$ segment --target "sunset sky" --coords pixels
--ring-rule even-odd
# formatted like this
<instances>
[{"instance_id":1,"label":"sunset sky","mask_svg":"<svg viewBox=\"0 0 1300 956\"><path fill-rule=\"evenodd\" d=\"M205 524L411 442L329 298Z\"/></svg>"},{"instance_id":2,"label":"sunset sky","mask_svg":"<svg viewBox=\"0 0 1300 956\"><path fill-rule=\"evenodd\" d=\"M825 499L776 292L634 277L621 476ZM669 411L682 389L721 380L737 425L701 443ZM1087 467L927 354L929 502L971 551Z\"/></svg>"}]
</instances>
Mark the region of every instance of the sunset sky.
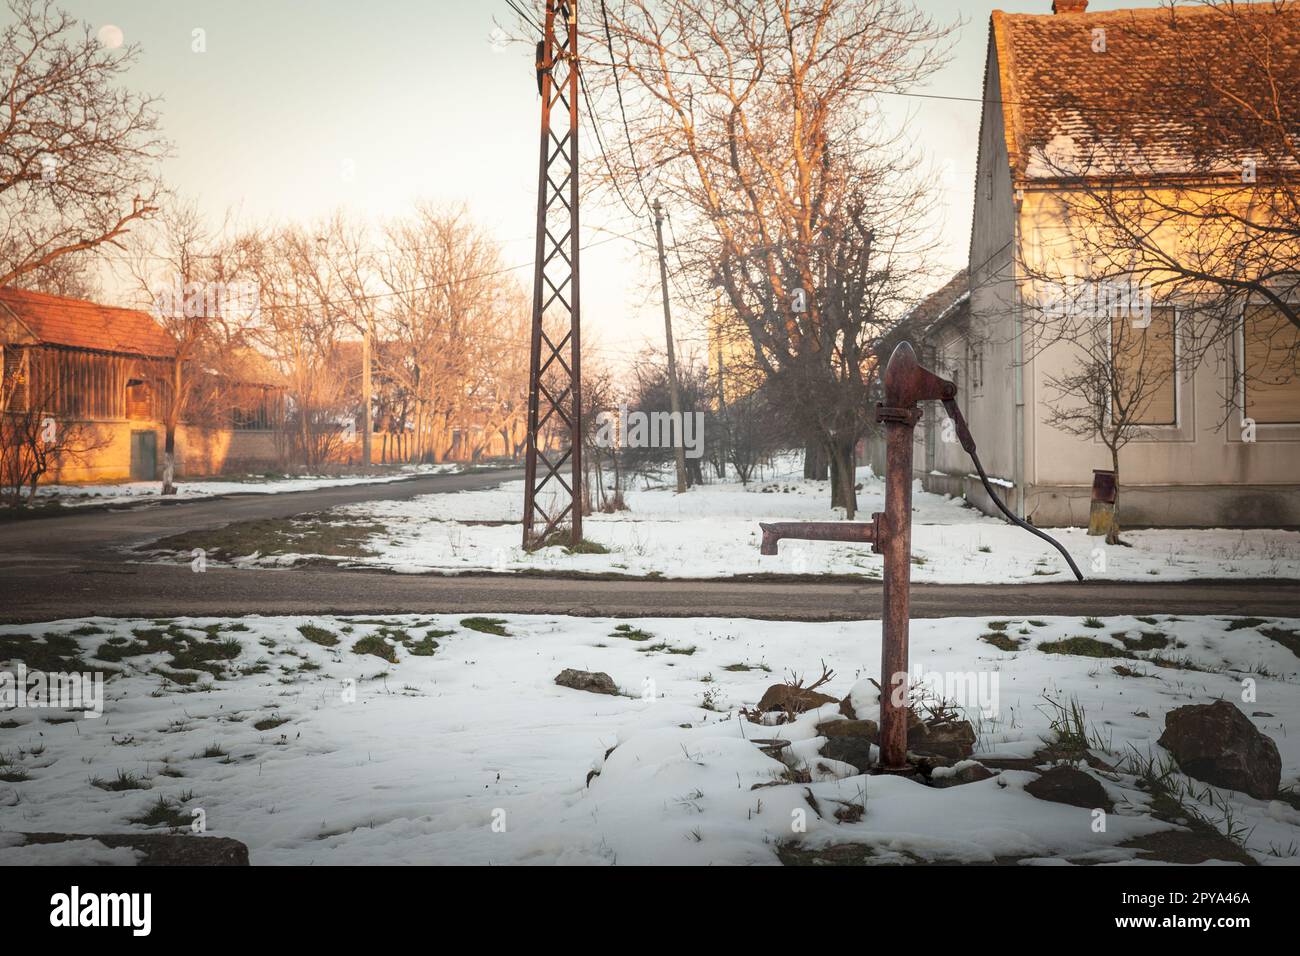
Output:
<instances>
[{"instance_id":1,"label":"sunset sky","mask_svg":"<svg viewBox=\"0 0 1300 956\"><path fill-rule=\"evenodd\" d=\"M164 169L167 182L219 221L229 209L242 224L315 220L340 207L375 220L400 214L416 198L467 202L476 218L496 234L523 281L530 282L538 110L531 49L493 41L494 18L510 22L505 1L398 0L289 2L281 0L63 0L62 6L97 27L117 26L128 43L140 43L143 55L129 76L133 87L163 96L163 128L176 150ZM968 2L920 0L919 6L946 21L963 20L952 60L922 93L968 100L888 97L887 107L908 132L930 165L947 173L940 185L944 207L942 271L962 266L968 243L988 9ZM653 261L635 241L617 240L589 250L583 261L584 326L589 349L599 348L615 365L634 356L646 341L663 342L657 283L650 282ZM635 228L621 208L603 215L599 209L584 209L586 242ZM1009 0L998 5L1009 12L1050 13L1051 0ZM689 314L682 314L679 333L686 351L701 340ZM1157 5L1151 0L1093 1L1091 9ZM205 30L206 53L192 52L192 30Z\"/></svg>"}]
</instances>

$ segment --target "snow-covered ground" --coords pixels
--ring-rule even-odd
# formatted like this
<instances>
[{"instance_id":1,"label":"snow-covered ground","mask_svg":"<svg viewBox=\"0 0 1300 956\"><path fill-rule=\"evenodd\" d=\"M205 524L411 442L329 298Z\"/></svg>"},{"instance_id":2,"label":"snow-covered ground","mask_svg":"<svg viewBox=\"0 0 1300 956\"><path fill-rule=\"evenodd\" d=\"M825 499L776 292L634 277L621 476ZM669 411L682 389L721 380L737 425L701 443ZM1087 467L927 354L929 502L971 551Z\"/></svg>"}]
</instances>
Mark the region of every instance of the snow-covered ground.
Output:
<instances>
[{"instance_id":1,"label":"snow-covered ground","mask_svg":"<svg viewBox=\"0 0 1300 956\"><path fill-rule=\"evenodd\" d=\"M883 560L866 545L790 540L782 542L778 556L761 557L759 521L834 520L844 512L830 509L828 483L803 480L794 469L747 485L715 482L679 495L665 487L627 491L628 511L584 517L584 538L608 549L608 554L570 553L556 546L529 553L520 548L523 482L512 482L493 489L421 496L401 501L373 501L331 511L339 520L382 524L386 529L367 544L373 556L347 561L412 573L536 570L678 577L716 577L760 573L880 576ZM1126 532L1127 546L1109 546L1080 527L1052 530L1090 579L1174 581L1199 578L1300 578L1300 532L1275 530L1155 530ZM1040 539L954 499L920 491L914 491L913 581L954 583L1050 582L1074 579L1060 556ZM884 507L883 481L860 468L859 512L863 521ZM283 566L296 556L274 555L241 563Z\"/></svg>"},{"instance_id":2,"label":"snow-covered ground","mask_svg":"<svg viewBox=\"0 0 1300 956\"><path fill-rule=\"evenodd\" d=\"M1300 621L1110 617L997 622L980 619L919 620L912 623L912 660L919 672L975 677L982 691L968 712L980 735L975 755L1030 755L1042 746L1057 705L1083 707L1095 754L1120 769L1094 774L1115 804L1099 833L1092 810L1038 800L1023 789L1034 772L1008 769L991 779L940 790L906 778L865 775L817 755L816 724L836 714L834 704L782 726L756 726L736 714L791 670L812 679L825 663L837 676L821 690L860 699L879 662L879 623L782 623L745 620L634 620L504 615L499 635L471 629L458 617L176 619L172 622L96 619L0 629L0 659L54 634L49 653L120 656L101 719L27 708L0 713L0 831L157 832L200 816L209 834L245 841L254 864L463 863L776 863L778 846L860 844L883 860L1131 862L1138 854L1122 842L1174 826L1154 817L1124 755L1159 756L1164 714L1175 706L1224 699L1236 702L1280 748L1283 786L1295 787L1300 763L1299 658L1269 634L1300 634ZM1234 830L1261 864L1295 864L1300 857L1300 814L1289 802L1260 800L1194 782L1189 805L1221 830ZM187 647L228 641L225 676L172 670L168 651L131 656L135 644L179 637ZM1168 637L1169 647L1118 661L1042 651L1042 643L1084 634L1117 649L1143 634ZM626 696L600 696L554 685L564 667L608 672ZM14 835L0 832L0 864L67 859L68 848L17 847ZM763 754L753 738L790 739L787 762L812 774L813 783L783 783L788 766ZM866 803L860 822L837 822L834 809ZM1005 652L979 638L998 633L1022 645ZM356 650L365 638L396 664ZM154 810L159 826L128 822ZM94 845L103 862L122 861Z\"/></svg>"},{"instance_id":3,"label":"snow-covered ground","mask_svg":"<svg viewBox=\"0 0 1300 956\"><path fill-rule=\"evenodd\" d=\"M311 490L322 488L399 481L416 475L452 473L463 469L459 464L405 466L388 474L364 476L309 476L266 478L257 477L199 480L180 479L176 485L178 499L193 499L235 494L271 494ZM161 482L155 481L71 485L53 484L37 486L37 497L40 502L56 501L66 507L130 504L161 500Z\"/></svg>"}]
</instances>

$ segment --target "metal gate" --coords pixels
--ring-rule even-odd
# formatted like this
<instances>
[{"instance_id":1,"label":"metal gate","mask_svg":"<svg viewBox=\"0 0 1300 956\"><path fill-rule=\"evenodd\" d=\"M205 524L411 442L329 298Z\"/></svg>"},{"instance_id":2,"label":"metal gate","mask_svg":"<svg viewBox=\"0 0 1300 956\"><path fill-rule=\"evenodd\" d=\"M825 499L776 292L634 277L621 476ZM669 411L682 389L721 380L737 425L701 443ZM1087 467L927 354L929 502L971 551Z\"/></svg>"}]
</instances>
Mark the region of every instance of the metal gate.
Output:
<instances>
[{"instance_id":1,"label":"metal gate","mask_svg":"<svg viewBox=\"0 0 1300 956\"><path fill-rule=\"evenodd\" d=\"M157 434L153 431L132 431L130 450L130 476L132 480L143 481L152 481L157 479Z\"/></svg>"}]
</instances>

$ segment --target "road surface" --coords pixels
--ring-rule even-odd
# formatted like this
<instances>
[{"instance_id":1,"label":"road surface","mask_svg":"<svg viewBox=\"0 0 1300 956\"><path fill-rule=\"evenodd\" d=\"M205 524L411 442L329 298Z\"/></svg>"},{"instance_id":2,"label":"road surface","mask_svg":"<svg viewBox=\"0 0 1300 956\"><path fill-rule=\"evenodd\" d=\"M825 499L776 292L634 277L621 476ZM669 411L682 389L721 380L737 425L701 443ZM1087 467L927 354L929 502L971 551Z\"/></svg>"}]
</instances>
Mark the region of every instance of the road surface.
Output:
<instances>
[{"instance_id":1,"label":"road surface","mask_svg":"<svg viewBox=\"0 0 1300 956\"><path fill-rule=\"evenodd\" d=\"M821 621L878 618L881 604L880 582L785 578L764 581L605 579L514 574L414 575L316 566L284 570L210 568L201 574L187 566L134 563L117 550L183 531L218 527L232 521L289 516L355 502L489 487L521 476L517 470L465 475L425 476L407 481L270 495L245 495L132 509L0 523L0 621L11 623L97 615L157 617L183 615L218 616L250 614L523 613L659 617L690 616ZM1300 583L1284 581L1090 582L1082 584L962 585L913 584L913 617L989 616L1015 619L1046 615L1199 614L1300 617Z\"/></svg>"}]
</instances>

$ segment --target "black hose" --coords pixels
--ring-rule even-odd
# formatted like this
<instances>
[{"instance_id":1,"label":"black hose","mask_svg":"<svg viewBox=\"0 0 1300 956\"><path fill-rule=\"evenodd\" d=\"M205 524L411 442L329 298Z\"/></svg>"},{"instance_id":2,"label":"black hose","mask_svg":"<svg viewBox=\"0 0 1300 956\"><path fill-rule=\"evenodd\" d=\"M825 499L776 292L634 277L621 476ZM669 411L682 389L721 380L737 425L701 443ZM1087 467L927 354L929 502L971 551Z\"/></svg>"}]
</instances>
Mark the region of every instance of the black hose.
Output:
<instances>
[{"instance_id":1,"label":"black hose","mask_svg":"<svg viewBox=\"0 0 1300 956\"><path fill-rule=\"evenodd\" d=\"M1048 542L1061 554L1080 583L1084 577L1075 562L1065 548L1051 536L1014 515L1003 503L994 490L983 468L977 453L973 438L954 399L944 399L943 404L950 418L954 421L960 442L971 458L984 488L989 497L1009 522Z\"/></svg>"}]
</instances>

